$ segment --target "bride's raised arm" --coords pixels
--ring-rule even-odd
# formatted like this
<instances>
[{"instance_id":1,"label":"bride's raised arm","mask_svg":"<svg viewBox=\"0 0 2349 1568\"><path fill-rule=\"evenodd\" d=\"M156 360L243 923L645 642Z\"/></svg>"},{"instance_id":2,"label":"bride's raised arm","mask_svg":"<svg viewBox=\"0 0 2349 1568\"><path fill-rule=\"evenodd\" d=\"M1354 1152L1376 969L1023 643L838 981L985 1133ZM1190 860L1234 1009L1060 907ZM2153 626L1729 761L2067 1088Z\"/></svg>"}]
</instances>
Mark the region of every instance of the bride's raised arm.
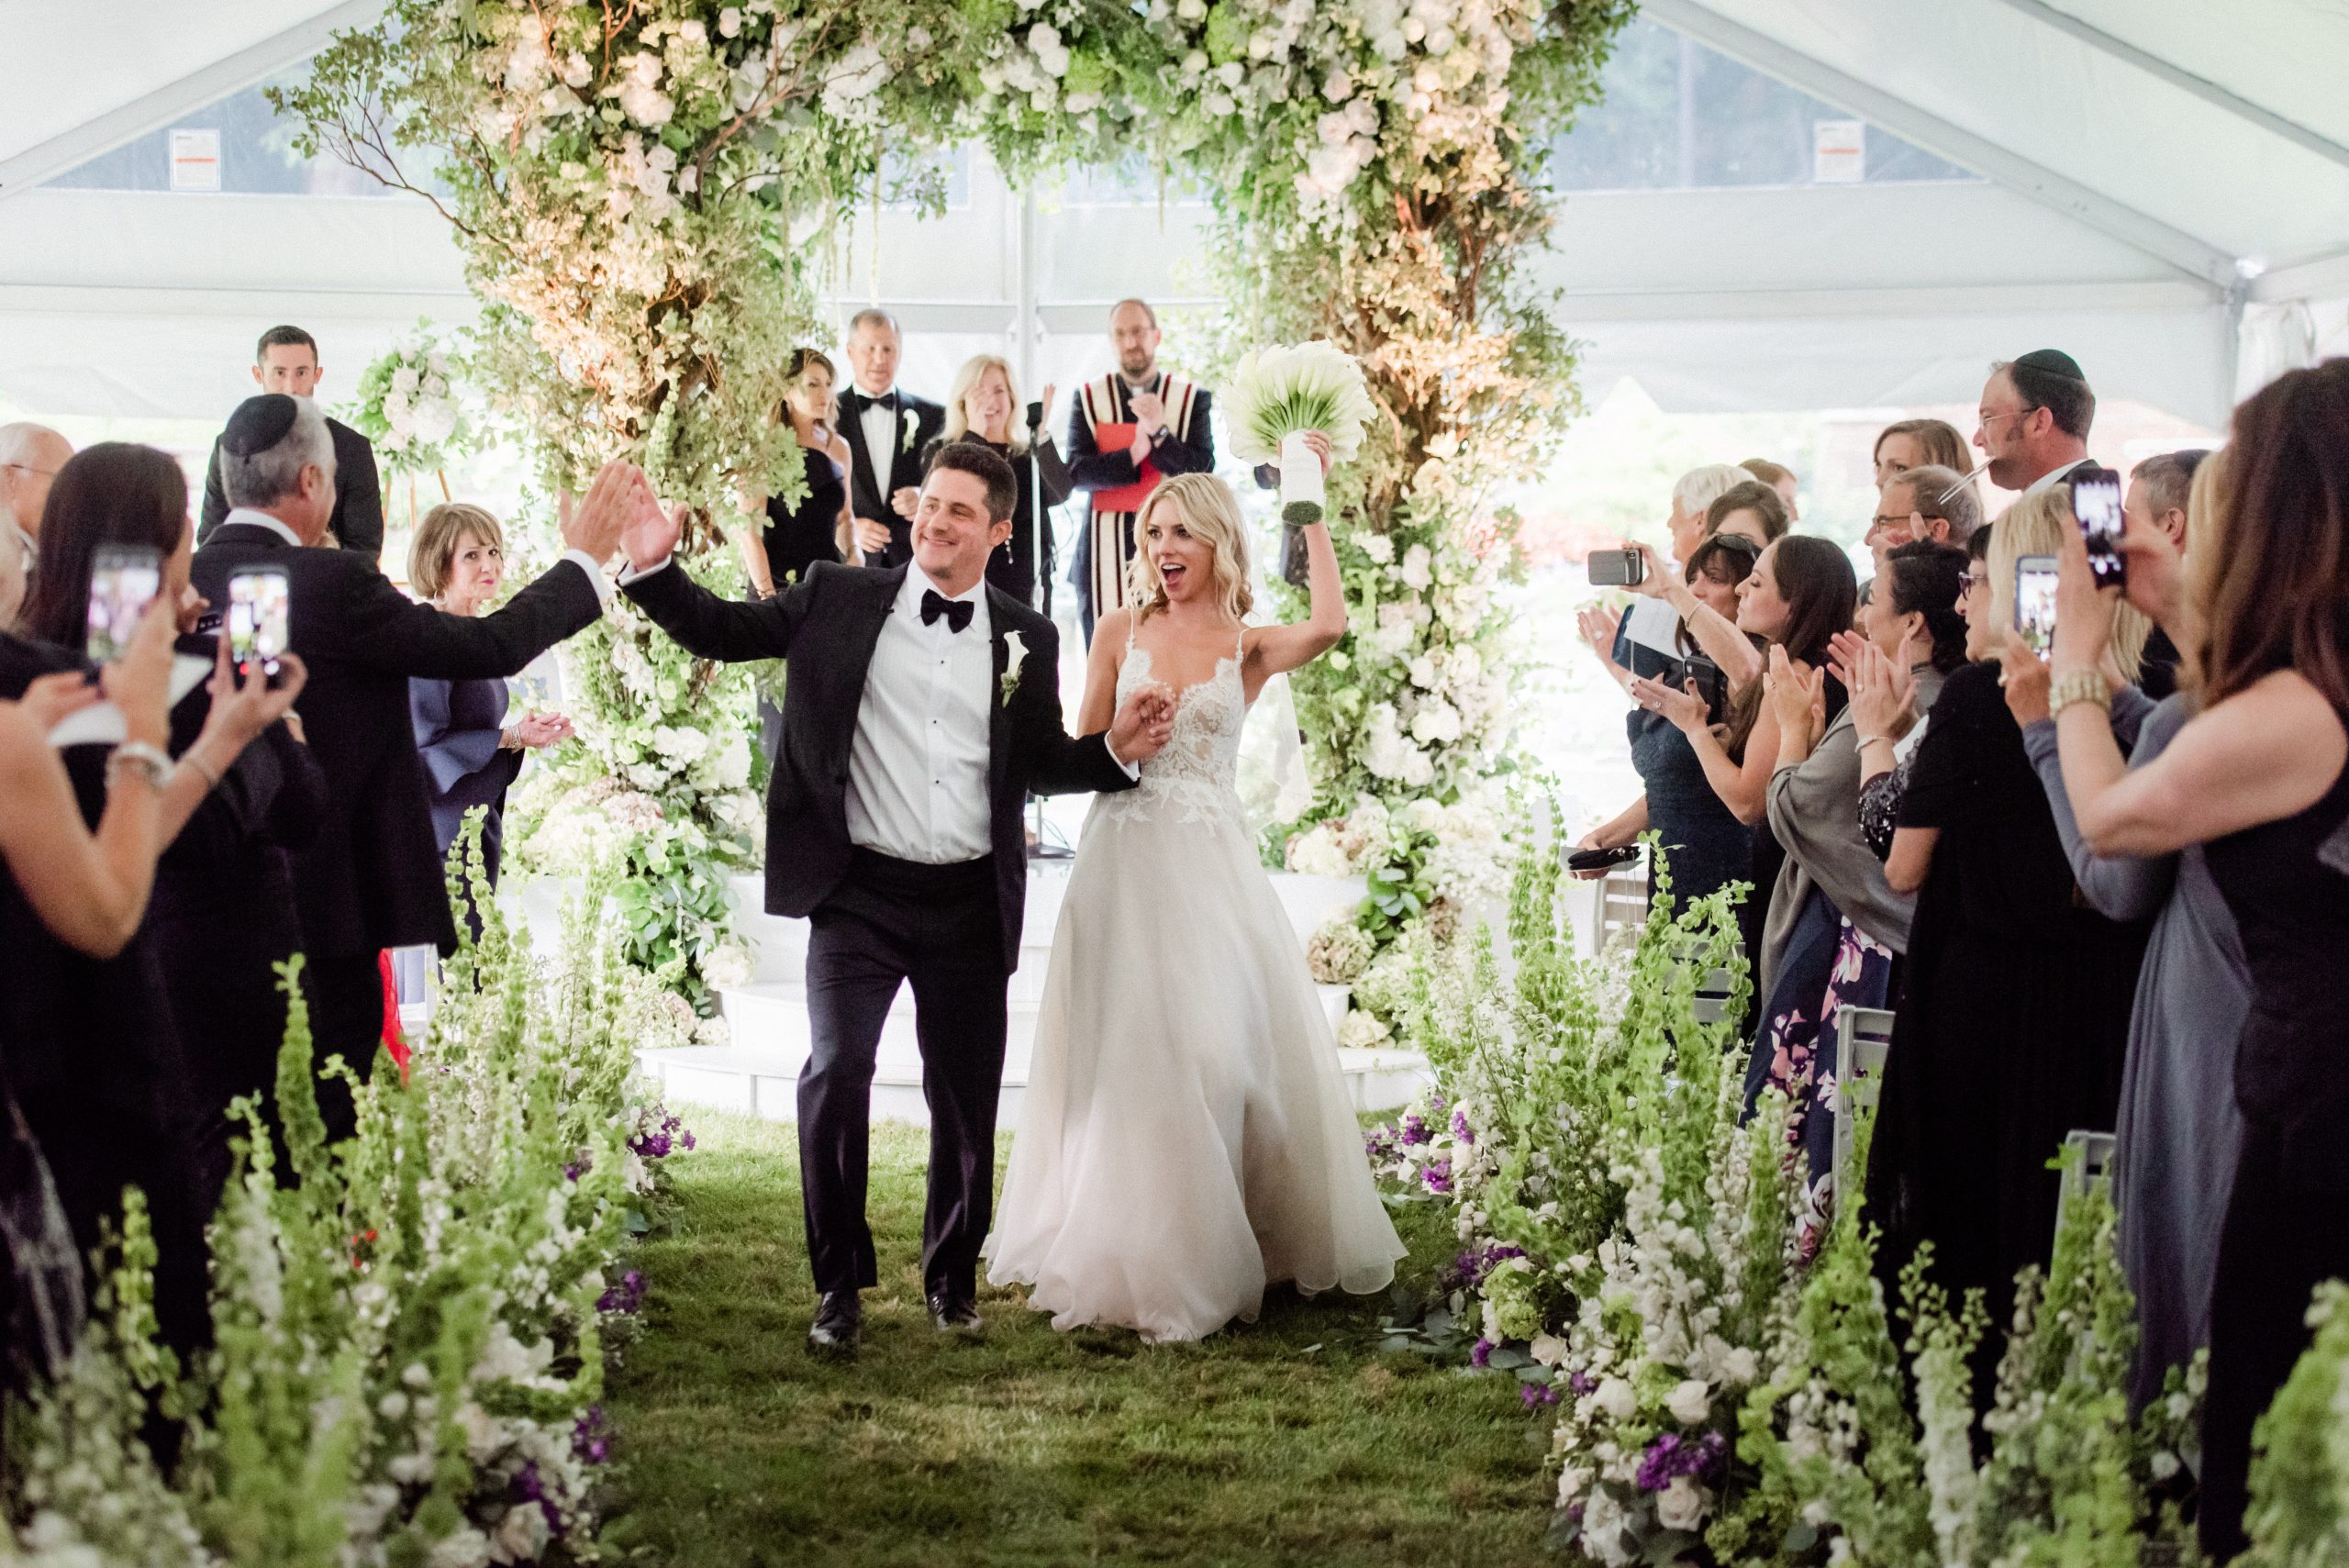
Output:
<instances>
[{"instance_id":1,"label":"bride's raised arm","mask_svg":"<svg viewBox=\"0 0 2349 1568\"><path fill-rule=\"evenodd\" d=\"M1250 673L1255 684L1306 664L1335 646L1348 629L1348 612L1337 558L1325 523L1307 525L1301 531L1307 546L1310 610L1307 620L1261 628L1254 634L1248 654Z\"/></svg>"}]
</instances>

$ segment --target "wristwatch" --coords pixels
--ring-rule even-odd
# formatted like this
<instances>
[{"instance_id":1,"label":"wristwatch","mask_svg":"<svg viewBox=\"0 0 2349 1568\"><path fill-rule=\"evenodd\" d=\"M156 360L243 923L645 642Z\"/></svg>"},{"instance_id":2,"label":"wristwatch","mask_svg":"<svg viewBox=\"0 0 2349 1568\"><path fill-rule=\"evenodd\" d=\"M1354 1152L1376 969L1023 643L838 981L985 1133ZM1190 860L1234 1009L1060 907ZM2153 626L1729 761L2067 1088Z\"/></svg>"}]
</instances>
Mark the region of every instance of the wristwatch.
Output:
<instances>
[{"instance_id":1,"label":"wristwatch","mask_svg":"<svg viewBox=\"0 0 2349 1568\"><path fill-rule=\"evenodd\" d=\"M2089 703L2109 712L2113 698L2110 684L2100 672L2091 667L2075 670L2055 677L2051 684L2048 695L2049 713L2051 719L2060 716L2065 708L2078 703Z\"/></svg>"}]
</instances>

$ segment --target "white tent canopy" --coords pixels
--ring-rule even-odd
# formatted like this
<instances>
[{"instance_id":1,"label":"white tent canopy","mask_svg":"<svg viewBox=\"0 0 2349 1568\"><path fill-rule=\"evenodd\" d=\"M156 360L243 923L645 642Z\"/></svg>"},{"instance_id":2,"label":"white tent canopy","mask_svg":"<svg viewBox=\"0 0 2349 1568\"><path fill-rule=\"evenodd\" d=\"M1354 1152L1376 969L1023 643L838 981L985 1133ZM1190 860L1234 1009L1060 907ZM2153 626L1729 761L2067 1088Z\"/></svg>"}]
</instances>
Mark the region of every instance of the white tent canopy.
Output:
<instances>
[{"instance_id":1,"label":"white tent canopy","mask_svg":"<svg viewBox=\"0 0 2349 1568\"><path fill-rule=\"evenodd\" d=\"M2321 353L2349 350L2349 108L2337 82L2349 52L2349 10L2315 0L1649 0L1609 74L1609 100L1562 150L1566 202L1541 280L1559 291L1559 317L1586 345L1586 383L1595 392L1632 375L1666 408L1702 411L1967 403L1988 361L2046 344L2073 351L2107 397L2131 397L2214 428L2242 389ZM473 308L446 226L422 201L344 194L99 189L72 172L298 65L335 30L369 20L381 0L0 0L16 54L0 121L0 397L52 413L217 417L239 394L253 334L279 319L309 325L347 375L420 315L460 320ZM952 210L928 223L894 210L880 217L877 269L870 218L843 237L845 307L876 295L907 320L910 378L941 385L953 362L979 347L1008 350L1039 386L1099 368L1102 306L1128 293L1176 301L1188 293L1200 211L1092 174L1060 195L1008 192L982 158L966 158ZM1787 133L1828 142L1833 115L1865 123L1868 172L1776 159ZM1675 173L1640 143L1677 135ZM1678 50L1677 84L1655 73L1659 40ZM1609 137L1615 161L1580 155Z\"/></svg>"}]
</instances>

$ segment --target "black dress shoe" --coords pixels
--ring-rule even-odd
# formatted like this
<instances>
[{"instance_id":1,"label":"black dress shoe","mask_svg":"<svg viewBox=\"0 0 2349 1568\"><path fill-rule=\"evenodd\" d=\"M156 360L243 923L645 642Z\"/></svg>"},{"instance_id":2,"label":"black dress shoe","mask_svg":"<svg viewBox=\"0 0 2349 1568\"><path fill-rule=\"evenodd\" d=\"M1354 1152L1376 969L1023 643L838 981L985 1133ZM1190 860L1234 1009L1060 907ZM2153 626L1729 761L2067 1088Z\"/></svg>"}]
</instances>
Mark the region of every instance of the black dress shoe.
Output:
<instances>
[{"instance_id":1,"label":"black dress shoe","mask_svg":"<svg viewBox=\"0 0 2349 1568\"><path fill-rule=\"evenodd\" d=\"M983 1329L983 1322L970 1296L958 1290L944 1290L930 1295L928 1304L934 1325L941 1332L976 1333Z\"/></svg>"},{"instance_id":2,"label":"black dress shoe","mask_svg":"<svg viewBox=\"0 0 2349 1568\"><path fill-rule=\"evenodd\" d=\"M825 1292L807 1337L807 1347L810 1354L846 1358L853 1356L857 1349L861 1327L861 1302L854 1291Z\"/></svg>"}]
</instances>

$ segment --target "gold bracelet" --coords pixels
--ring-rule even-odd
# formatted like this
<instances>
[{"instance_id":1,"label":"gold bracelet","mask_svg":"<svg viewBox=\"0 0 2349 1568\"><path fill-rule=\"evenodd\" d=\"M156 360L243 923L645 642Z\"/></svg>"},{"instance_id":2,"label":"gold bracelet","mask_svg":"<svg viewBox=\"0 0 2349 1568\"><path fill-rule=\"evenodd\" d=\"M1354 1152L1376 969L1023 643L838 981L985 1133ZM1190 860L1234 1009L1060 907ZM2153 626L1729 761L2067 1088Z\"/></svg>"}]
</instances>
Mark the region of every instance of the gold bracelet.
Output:
<instances>
[{"instance_id":1,"label":"gold bracelet","mask_svg":"<svg viewBox=\"0 0 2349 1568\"><path fill-rule=\"evenodd\" d=\"M2066 673L2052 681L2048 695L2049 715L2051 720L2060 716L2065 708L2078 703L2091 704L2109 713L2112 700L2112 694L2109 684L2100 672L2093 668L2083 668Z\"/></svg>"}]
</instances>

